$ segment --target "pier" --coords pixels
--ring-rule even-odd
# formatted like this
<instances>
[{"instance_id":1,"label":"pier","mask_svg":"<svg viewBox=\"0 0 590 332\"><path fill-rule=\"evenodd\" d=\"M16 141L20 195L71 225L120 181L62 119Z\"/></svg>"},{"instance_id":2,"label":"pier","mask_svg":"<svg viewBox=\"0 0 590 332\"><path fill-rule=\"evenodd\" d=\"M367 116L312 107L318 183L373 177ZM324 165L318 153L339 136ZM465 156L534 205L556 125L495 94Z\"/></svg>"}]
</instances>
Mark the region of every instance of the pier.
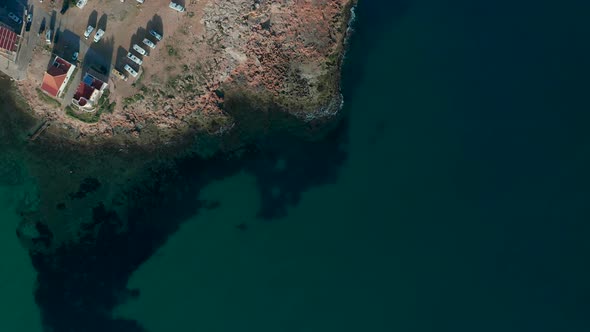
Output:
<instances>
[{"instance_id":1,"label":"pier","mask_svg":"<svg viewBox=\"0 0 590 332\"><path fill-rule=\"evenodd\" d=\"M37 139L51 124L52 123L46 120L30 135L29 140L29 141L33 141Z\"/></svg>"}]
</instances>

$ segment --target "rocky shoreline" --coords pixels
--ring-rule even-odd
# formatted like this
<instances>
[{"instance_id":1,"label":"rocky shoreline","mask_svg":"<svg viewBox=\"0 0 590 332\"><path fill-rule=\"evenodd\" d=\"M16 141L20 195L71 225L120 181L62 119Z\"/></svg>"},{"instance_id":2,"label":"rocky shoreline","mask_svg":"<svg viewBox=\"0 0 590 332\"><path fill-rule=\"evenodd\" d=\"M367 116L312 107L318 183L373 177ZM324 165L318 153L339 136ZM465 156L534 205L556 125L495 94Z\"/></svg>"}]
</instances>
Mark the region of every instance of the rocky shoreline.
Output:
<instances>
[{"instance_id":1,"label":"rocky shoreline","mask_svg":"<svg viewBox=\"0 0 590 332\"><path fill-rule=\"evenodd\" d=\"M244 89L242 85L234 84L224 86L222 107L229 122L212 123L207 127L188 124L181 129L161 128L154 126L145 126L137 136L124 132L109 137L88 135L83 135L62 124L51 125L35 142L26 142L26 133L38 126L35 122L36 113L24 105L24 100L17 92L12 96L21 105L13 107L26 119L27 127L20 127L20 136L28 170L38 183L38 202L34 203L35 208L21 211L23 219L20 229L25 230L37 230L37 224L47 225L52 235L51 245L39 247L35 245L30 248L53 250L63 243L78 240L78 226L73 226L66 216L77 215L78 223L91 222L96 206L102 206L106 209L117 209L117 205L126 206L125 192L146 186L145 181L152 183L151 177L158 178L153 172L167 172L177 167L176 163L184 158L198 158L201 164L212 158L234 160L237 165L243 157L270 146L276 150L276 141L286 140L290 142L299 141L298 145L312 143L331 135L341 124L342 98L340 94L340 73L350 29L346 29L346 37L342 41L337 62L338 71L333 82L337 92L326 106L313 113L288 111L289 103L269 93ZM74 200L83 189L85 183L99 183L90 193ZM350 2L347 12L347 27L353 17L353 5L357 2ZM28 246L32 245L34 237L26 236L27 232L21 231L24 243ZM39 243L46 244L45 240Z\"/></svg>"},{"instance_id":2,"label":"rocky shoreline","mask_svg":"<svg viewBox=\"0 0 590 332\"><path fill-rule=\"evenodd\" d=\"M48 110L34 102L35 96L26 85L19 84L21 92L27 91L27 98L35 108L35 114L56 124L47 133L80 144L96 145L100 141L117 141L129 145L150 145L157 139L163 144L173 144L176 138L197 132L215 135L226 133L237 125L227 105L236 103L231 100L232 92L263 96L257 100L261 105L252 105L253 109L275 108L294 115L305 122L328 122L337 115L342 103L339 84L341 68L352 12L357 0L342 0L290 2L285 3L269 0L253 1L238 0L226 1L210 0L196 7L194 14L181 19L178 24L197 24L194 41L186 40L184 44L192 44L191 49L183 50L177 45L174 50L178 55L166 60L172 62L167 77L162 78L152 71L133 84L137 92L129 97L120 97L118 89L111 98L117 105L113 113L103 113L96 124L87 124L67 117L62 111ZM187 36L176 30L169 38L171 43Z\"/></svg>"},{"instance_id":3,"label":"rocky shoreline","mask_svg":"<svg viewBox=\"0 0 590 332\"><path fill-rule=\"evenodd\" d=\"M347 143L346 116L342 111L342 97L340 93L340 74L349 31L337 59L338 70L333 82L336 93L327 105L313 113L287 111L290 104L274 95L258 90L245 89L240 84L224 85L223 90L223 110L230 122L222 122L205 127L187 123L181 130L147 125L136 136L124 131L109 137L83 134L56 122L33 142L27 138L41 121L15 90L11 89L10 103L1 113L0 134L8 138L5 146L0 146L23 165L21 177L31 177L37 190L24 197L19 211L21 220L16 233L23 245L29 252L38 275L38 287L34 293L45 325L55 330L103 331L107 330L144 331L137 322L110 317L116 305L138 295L137 291L126 288L130 273L151 256L186 219L204 210L217 208L219 203L202 199L199 194L209 183L243 172L255 178L259 188L261 200L259 216L264 221L282 217L289 206L296 204L301 194L311 187L333 181L347 156L342 146ZM0 161L0 168L7 165L5 175L13 170L14 160ZM236 221L236 231L244 231L248 227ZM347 10L349 23L352 12L352 5Z\"/></svg>"}]
</instances>

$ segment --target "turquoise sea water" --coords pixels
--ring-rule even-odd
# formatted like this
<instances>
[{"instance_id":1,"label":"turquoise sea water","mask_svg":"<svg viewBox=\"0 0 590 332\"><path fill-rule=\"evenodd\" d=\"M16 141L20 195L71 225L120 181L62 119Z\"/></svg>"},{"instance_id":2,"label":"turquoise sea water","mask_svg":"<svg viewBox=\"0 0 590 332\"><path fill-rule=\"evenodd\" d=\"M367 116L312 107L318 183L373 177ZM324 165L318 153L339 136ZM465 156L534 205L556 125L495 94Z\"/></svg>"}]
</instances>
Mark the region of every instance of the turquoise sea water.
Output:
<instances>
[{"instance_id":1,"label":"turquoise sea water","mask_svg":"<svg viewBox=\"0 0 590 332\"><path fill-rule=\"evenodd\" d=\"M245 162L245 168L226 177L214 176L200 192L183 191L183 202L214 201L216 206L193 215L172 204L161 219L184 219L183 223L148 259L130 274L127 287L139 290L137 298L118 304L112 314L117 318L133 319L149 331L573 331L590 331L590 221L590 146L588 100L590 65L589 23L590 3L579 1L552 2L546 1L494 2L413 0L361 2L344 74L345 120L336 135L316 144L322 148L308 154L288 145L283 147L286 156L262 153ZM25 313L27 324L38 318L31 293L34 275L8 226L15 223L13 190L0 190L5 251L11 253L9 300L1 299L2 307ZM18 317L2 309L0 321L20 326ZM200 182L187 180L182 186L201 186ZM130 242L129 253L141 244ZM22 331L38 331L34 325Z\"/></svg>"},{"instance_id":2,"label":"turquoise sea water","mask_svg":"<svg viewBox=\"0 0 590 332\"><path fill-rule=\"evenodd\" d=\"M39 309L36 305L33 296L36 273L30 262L27 252L21 246L15 234L16 226L20 219L16 211L20 200L30 190L22 186L0 186L0 249L2 260L0 267L0 292L2 296L0 302L0 328L7 331L30 332L41 331L41 322Z\"/></svg>"}]
</instances>

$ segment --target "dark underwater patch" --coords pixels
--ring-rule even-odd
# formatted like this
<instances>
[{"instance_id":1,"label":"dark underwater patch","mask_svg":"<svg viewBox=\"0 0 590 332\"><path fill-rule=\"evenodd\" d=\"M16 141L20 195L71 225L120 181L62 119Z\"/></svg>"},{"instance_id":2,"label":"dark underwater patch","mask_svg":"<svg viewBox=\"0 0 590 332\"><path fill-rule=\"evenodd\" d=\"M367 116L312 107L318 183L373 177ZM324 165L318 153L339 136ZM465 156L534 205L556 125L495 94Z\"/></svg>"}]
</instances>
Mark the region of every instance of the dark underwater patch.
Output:
<instances>
[{"instance_id":1,"label":"dark underwater patch","mask_svg":"<svg viewBox=\"0 0 590 332\"><path fill-rule=\"evenodd\" d=\"M83 180L79 187L78 191L74 193L70 193L69 195L71 199L81 199L85 197L89 194L94 192L100 188L101 187L101 183L96 178L88 177Z\"/></svg>"}]
</instances>

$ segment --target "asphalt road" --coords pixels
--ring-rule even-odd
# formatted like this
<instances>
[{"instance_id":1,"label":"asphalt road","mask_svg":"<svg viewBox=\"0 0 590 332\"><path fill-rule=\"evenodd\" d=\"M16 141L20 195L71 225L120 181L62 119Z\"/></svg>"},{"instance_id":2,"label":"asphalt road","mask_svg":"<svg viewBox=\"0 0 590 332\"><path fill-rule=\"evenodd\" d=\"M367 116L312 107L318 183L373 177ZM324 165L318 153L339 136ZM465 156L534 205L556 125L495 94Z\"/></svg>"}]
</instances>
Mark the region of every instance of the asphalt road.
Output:
<instances>
[{"instance_id":1,"label":"asphalt road","mask_svg":"<svg viewBox=\"0 0 590 332\"><path fill-rule=\"evenodd\" d=\"M26 72L28 66L31 61L32 56L36 46L38 45L39 39L45 40L44 34L39 35L38 33L42 23L45 19L45 25L48 27L51 15L40 8L36 8L33 4L32 9L32 22L29 31L24 30L19 51L16 62L19 69Z\"/></svg>"}]
</instances>

